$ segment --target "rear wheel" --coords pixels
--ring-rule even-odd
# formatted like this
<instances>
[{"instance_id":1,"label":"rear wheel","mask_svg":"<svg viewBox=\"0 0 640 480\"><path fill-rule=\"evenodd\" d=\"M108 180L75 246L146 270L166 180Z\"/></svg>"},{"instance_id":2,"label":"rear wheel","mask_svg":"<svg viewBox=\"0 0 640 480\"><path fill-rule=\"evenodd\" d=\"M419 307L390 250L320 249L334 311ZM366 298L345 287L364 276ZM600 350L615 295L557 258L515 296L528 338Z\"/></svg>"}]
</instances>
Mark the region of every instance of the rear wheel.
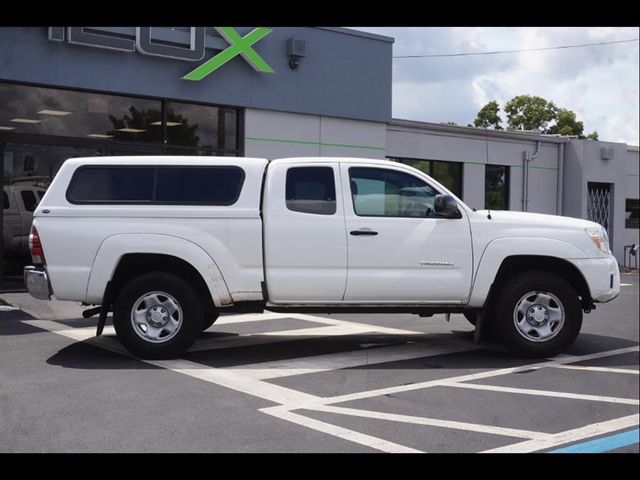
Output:
<instances>
[{"instance_id":1,"label":"rear wheel","mask_svg":"<svg viewBox=\"0 0 640 480\"><path fill-rule=\"evenodd\" d=\"M152 272L135 278L124 286L117 297L114 307L114 325L118 336L127 349L142 358L169 358L179 355L188 349L195 341L202 329L203 323L203 311L199 296L193 287L181 277L165 272Z\"/></svg>"},{"instance_id":2,"label":"rear wheel","mask_svg":"<svg viewBox=\"0 0 640 480\"><path fill-rule=\"evenodd\" d=\"M216 322L219 317L219 312L214 312L216 313L211 313L206 316L205 315L202 331L206 330L210 327Z\"/></svg>"},{"instance_id":3,"label":"rear wheel","mask_svg":"<svg viewBox=\"0 0 640 480\"><path fill-rule=\"evenodd\" d=\"M495 316L492 320L493 327L504 345L515 353L525 356L536 357L552 357L563 351L574 342L580 331L582 323L582 313L581 304L576 292L568 282L555 274L539 271L528 271L514 275L502 284L500 295L496 302Z\"/></svg>"}]
</instances>

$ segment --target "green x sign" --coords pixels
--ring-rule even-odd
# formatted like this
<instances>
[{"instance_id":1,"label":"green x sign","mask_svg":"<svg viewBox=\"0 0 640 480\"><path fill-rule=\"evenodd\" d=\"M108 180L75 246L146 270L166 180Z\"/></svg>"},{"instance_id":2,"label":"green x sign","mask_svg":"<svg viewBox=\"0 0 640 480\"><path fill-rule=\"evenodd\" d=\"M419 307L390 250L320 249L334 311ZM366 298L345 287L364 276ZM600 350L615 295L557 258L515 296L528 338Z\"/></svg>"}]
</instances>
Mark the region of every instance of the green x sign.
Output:
<instances>
[{"instance_id":1,"label":"green x sign","mask_svg":"<svg viewBox=\"0 0 640 480\"><path fill-rule=\"evenodd\" d=\"M243 37L237 33L233 27L214 27L225 40L230 43L229 47L219 53L209 60L187 74L182 78L187 80L198 81L202 79L238 55L242 56L256 71L266 73L274 73L273 69L269 65L251 46L269 34L273 30L263 27L258 27Z\"/></svg>"}]
</instances>

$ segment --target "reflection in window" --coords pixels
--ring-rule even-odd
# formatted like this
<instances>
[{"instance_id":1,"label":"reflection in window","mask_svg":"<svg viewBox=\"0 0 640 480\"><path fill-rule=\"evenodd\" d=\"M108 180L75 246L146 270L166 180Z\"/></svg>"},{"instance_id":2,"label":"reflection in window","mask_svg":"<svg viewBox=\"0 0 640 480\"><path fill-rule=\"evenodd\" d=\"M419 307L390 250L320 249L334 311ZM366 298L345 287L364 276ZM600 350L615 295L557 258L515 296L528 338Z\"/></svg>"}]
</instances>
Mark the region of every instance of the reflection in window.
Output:
<instances>
[{"instance_id":1,"label":"reflection in window","mask_svg":"<svg viewBox=\"0 0 640 480\"><path fill-rule=\"evenodd\" d=\"M629 228L640 229L640 199L626 199L625 206L625 228Z\"/></svg>"},{"instance_id":2,"label":"reflection in window","mask_svg":"<svg viewBox=\"0 0 640 480\"><path fill-rule=\"evenodd\" d=\"M239 109L103 94L12 84L0 83L0 131L5 132L81 138L103 142L133 142L160 146L170 145L206 151L208 155L239 154L240 143L238 139ZM163 107L167 123L163 123Z\"/></svg>"},{"instance_id":3,"label":"reflection in window","mask_svg":"<svg viewBox=\"0 0 640 480\"><path fill-rule=\"evenodd\" d=\"M434 202L437 191L413 175L393 170L363 167L353 167L349 169L351 191L355 213L360 216L415 217L435 217Z\"/></svg>"},{"instance_id":4,"label":"reflection in window","mask_svg":"<svg viewBox=\"0 0 640 480\"><path fill-rule=\"evenodd\" d=\"M462 197L462 174L463 162L451 162L431 160L400 158L389 157L388 159L408 165L421 171L430 176L443 185L457 196Z\"/></svg>"},{"instance_id":5,"label":"reflection in window","mask_svg":"<svg viewBox=\"0 0 640 480\"><path fill-rule=\"evenodd\" d=\"M167 118L167 144L173 146L195 147L216 152L237 150L237 111L232 109L174 102L167 102L166 106Z\"/></svg>"},{"instance_id":6,"label":"reflection in window","mask_svg":"<svg viewBox=\"0 0 640 480\"><path fill-rule=\"evenodd\" d=\"M24 206L26 211L31 212L35 211L38 201L36 198L34 191L30 190L24 190L20 191Z\"/></svg>"},{"instance_id":7,"label":"reflection in window","mask_svg":"<svg viewBox=\"0 0 640 480\"><path fill-rule=\"evenodd\" d=\"M509 167L501 165L485 165L485 209L498 210L508 210L509 206Z\"/></svg>"}]
</instances>

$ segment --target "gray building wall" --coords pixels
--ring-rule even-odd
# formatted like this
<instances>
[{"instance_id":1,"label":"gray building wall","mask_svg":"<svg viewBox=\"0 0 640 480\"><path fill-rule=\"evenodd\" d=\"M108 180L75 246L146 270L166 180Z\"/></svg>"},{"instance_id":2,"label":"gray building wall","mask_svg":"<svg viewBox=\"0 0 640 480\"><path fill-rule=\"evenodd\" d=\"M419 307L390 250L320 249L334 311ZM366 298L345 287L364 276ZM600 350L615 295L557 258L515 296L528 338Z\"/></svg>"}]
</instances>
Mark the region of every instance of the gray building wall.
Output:
<instances>
[{"instance_id":1,"label":"gray building wall","mask_svg":"<svg viewBox=\"0 0 640 480\"><path fill-rule=\"evenodd\" d=\"M272 32L253 46L273 69L275 73L258 73L242 58L236 57L200 81L183 80L183 76L229 45L213 28L207 28L205 58L200 61L189 61L144 55L140 53L119 51L48 40L48 27L1 27L0 35L0 80L4 80L171 99L385 122L391 119L392 38L341 28L274 27ZM306 40L306 55L296 70L288 68L287 39L292 37ZM153 28L153 35L160 39L188 46L188 32L164 27ZM135 38L135 27L93 27L120 34L127 38ZM253 28L237 27L237 32L244 35Z\"/></svg>"},{"instance_id":2,"label":"gray building wall","mask_svg":"<svg viewBox=\"0 0 640 480\"><path fill-rule=\"evenodd\" d=\"M431 160L437 160L463 163L463 199L468 205L480 209L484 208L485 165L489 164L510 166L510 175L509 206L510 210L523 210L522 200L523 186L523 152L529 152L533 156L537 147L536 137L526 138L524 134L506 133L501 136L495 132L425 123L394 120L387 129L387 156ZM537 157L530 162L528 211L553 214L557 213L557 183L559 143L557 139L541 137L540 148ZM544 195L537 194L544 191Z\"/></svg>"},{"instance_id":3,"label":"gray building wall","mask_svg":"<svg viewBox=\"0 0 640 480\"><path fill-rule=\"evenodd\" d=\"M566 164L564 182L565 215L582 218L587 218L588 182L612 183L612 202L609 232L612 242L612 249L616 257L622 264L624 247L633 243L640 244L640 230L625 227L625 199L639 199L639 159L637 147L630 147L626 144L609 142L578 140L571 140L566 147ZM613 157L607 161L601 158L601 148L613 148Z\"/></svg>"},{"instance_id":4,"label":"gray building wall","mask_svg":"<svg viewBox=\"0 0 640 480\"><path fill-rule=\"evenodd\" d=\"M246 109L245 114L245 155L264 157L271 159L282 157L301 156L341 156L379 159L385 157L386 123L346 119L316 115L307 115L252 109Z\"/></svg>"},{"instance_id":5,"label":"gray building wall","mask_svg":"<svg viewBox=\"0 0 640 480\"><path fill-rule=\"evenodd\" d=\"M386 129L386 156L463 163L463 187L462 198L468 205L480 209L484 207L485 165L490 164L510 166L509 210L523 211L523 156L525 151L534 156L539 144L538 154L529 162L528 195L527 211L531 212L561 215L587 219L587 182L613 183L612 205L609 230L612 251L622 265L624 246L634 243L640 244L640 230L625 227L625 200L639 198L639 148L620 143L582 140L514 132L497 131L394 119ZM601 160L601 148L613 148L613 159ZM560 170L563 157L564 161L562 174Z\"/></svg>"}]
</instances>

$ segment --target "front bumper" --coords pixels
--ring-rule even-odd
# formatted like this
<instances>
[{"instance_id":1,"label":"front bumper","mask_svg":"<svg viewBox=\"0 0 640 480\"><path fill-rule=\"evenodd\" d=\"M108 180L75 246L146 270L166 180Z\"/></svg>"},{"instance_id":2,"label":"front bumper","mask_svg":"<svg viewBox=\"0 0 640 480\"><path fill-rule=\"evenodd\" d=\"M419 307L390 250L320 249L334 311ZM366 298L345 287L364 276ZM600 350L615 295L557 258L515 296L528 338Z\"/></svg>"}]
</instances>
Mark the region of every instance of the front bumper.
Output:
<instances>
[{"instance_id":1,"label":"front bumper","mask_svg":"<svg viewBox=\"0 0 640 480\"><path fill-rule=\"evenodd\" d=\"M50 300L52 292L46 271L44 268L32 266L25 267L23 272L25 285L28 291L34 298L42 300Z\"/></svg>"},{"instance_id":2,"label":"front bumper","mask_svg":"<svg viewBox=\"0 0 640 480\"><path fill-rule=\"evenodd\" d=\"M592 300L595 302L604 303L614 299L619 295L620 289L620 274L618 264L615 258L611 255L606 257L594 259L589 259L571 260L581 271L590 289Z\"/></svg>"}]
</instances>

